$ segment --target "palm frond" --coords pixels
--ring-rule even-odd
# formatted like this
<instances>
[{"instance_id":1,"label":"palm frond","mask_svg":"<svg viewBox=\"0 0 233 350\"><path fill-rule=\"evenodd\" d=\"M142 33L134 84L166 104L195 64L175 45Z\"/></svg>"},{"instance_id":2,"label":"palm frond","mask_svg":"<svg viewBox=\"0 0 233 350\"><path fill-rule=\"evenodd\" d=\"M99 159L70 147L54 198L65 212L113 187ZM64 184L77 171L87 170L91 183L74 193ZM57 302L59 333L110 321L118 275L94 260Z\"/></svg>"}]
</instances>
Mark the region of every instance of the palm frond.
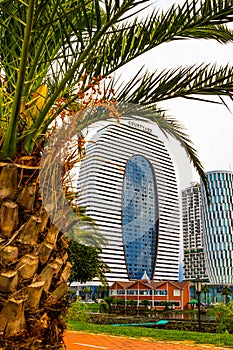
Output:
<instances>
[{"instance_id":1,"label":"palm frond","mask_svg":"<svg viewBox=\"0 0 233 350\"><path fill-rule=\"evenodd\" d=\"M203 95L208 96L213 95L217 96L221 95L229 96L233 96L233 68L229 66L225 67L207 64L207 65L201 64L203 65L189 67L166 70L159 72L141 74L141 76L139 71L123 88L121 92L119 88L116 98L120 101L124 101L141 104L148 107L155 106L158 102L169 99L179 97L198 99L198 95ZM212 102L210 99L208 102Z\"/></svg>"},{"instance_id":2,"label":"palm frond","mask_svg":"<svg viewBox=\"0 0 233 350\"><path fill-rule=\"evenodd\" d=\"M1 135L3 143L1 157L5 158L14 154L17 142L25 152L31 153L38 142L43 138L45 129L54 117L53 106L61 98L68 93L73 92L71 102L76 100L75 92L76 84L85 77L83 90L87 89L91 78L101 75L105 77L140 55L165 42L187 38L215 39L222 43L232 42L232 32L226 25L233 20L233 0L225 0L185 1L182 6L176 5L164 12L156 10L143 21L136 19L130 22L130 16L137 12L138 5L147 6L148 1L130 0L121 2L110 0L99 1L81 0L66 1L56 0L23 0L7 1L2 0L0 4L0 64L1 74L7 83L3 91L6 95L1 110L4 122ZM160 81L157 73L140 78L140 74L117 96L123 100L141 103L154 108L157 101L177 97L193 98L194 95L231 95L232 87L232 69L228 67L217 68L200 66L196 72L194 67L172 71L163 72ZM32 95L44 84L48 86L48 94L43 108L34 120L26 121L21 112L31 99ZM131 91L134 86L137 81L137 91ZM27 27L29 36L24 34ZM64 103L59 110L67 107ZM28 20L32 16L30 27Z\"/></svg>"},{"instance_id":3,"label":"palm frond","mask_svg":"<svg viewBox=\"0 0 233 350\"><path fill-rule=\"evenodd\" d=\"M92 55L86 61L85 65L90 74L96 76L99 74L110 74L120 67L142 54L163 43L186 38L207 39L205 40L213 39L223 43L233 42L233 31L224 24L231 22L233 17L233 1L224 1L224 6L221 0L211 1L207 0L204 5L198 1L186 1L182 7L173 5L168 11L164 13L156 9L145 21L138 21L137 19L132 23L125 23L107 32L100 42L95 48Z\"/></svg>"}]
</instances>

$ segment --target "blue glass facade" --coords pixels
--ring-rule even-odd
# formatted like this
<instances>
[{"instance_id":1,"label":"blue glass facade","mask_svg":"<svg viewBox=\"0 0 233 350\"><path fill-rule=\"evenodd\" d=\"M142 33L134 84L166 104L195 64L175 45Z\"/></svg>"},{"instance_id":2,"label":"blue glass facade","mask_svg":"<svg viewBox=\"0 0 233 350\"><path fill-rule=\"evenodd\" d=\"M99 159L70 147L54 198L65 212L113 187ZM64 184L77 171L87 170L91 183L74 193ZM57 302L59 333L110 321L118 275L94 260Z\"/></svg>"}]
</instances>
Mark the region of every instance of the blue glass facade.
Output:
<instances>
[{"instance_id":1,"label":"blue glass facade","mask_svg":"<svg viewBox=\"0 0 233 350\"><path fill-rule=\"evenodd\" d=\"M150 163L145 157L136 154L129 159L126 166L123 187L123 202L122 215L123 239L126 263L128 272L129 279L141 279L144 271L146 271L150 279L153 279L158 241L158 211L157 190L154 172Z\"/></svg>"},{"instance_id":2,"label":"blue glass facade","mask_svg":"<svg viewBox=\"0 0 233 350\"><path fill-rule=\"evenodd\" d=\"M210 283L219 284L233 283L233 173L226 171L213 171L206 174L207 175L210 199L210 204L208 204L206 194L202 183L203 211L203 216L204 234L203 238L205 251L205 255L208 275L209 275Z\"/></svg>"}]
</instances>

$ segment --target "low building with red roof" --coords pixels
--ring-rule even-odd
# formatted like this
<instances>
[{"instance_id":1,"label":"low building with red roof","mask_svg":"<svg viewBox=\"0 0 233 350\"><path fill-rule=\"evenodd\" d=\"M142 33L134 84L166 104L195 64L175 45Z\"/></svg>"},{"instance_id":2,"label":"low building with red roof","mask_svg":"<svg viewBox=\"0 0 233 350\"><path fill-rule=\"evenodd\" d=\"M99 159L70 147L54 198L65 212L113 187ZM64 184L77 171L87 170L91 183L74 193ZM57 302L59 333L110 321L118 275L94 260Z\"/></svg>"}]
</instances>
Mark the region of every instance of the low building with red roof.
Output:
<instances>
[{"instance_id":1,"label":"low building with red roof","mask_svg":"<svg viewBox=\"0 0 233 350\"><path fill-rule=\"evenodd\" d=\"M137 301L137 305L140 305L143 300L149 300L152 308L160 309L164 309L165 305L170 305L173 309L182 310L189 308L190 294L190 282L186 281L180 282L167 280L165 281L151 281L148 279L135 280L137 281L125 282L117 281L112 284L110 288L110 296L114 298L119 298L123 299L126 304L129 300L133 300Z\"/></svg>"}]
</instances>

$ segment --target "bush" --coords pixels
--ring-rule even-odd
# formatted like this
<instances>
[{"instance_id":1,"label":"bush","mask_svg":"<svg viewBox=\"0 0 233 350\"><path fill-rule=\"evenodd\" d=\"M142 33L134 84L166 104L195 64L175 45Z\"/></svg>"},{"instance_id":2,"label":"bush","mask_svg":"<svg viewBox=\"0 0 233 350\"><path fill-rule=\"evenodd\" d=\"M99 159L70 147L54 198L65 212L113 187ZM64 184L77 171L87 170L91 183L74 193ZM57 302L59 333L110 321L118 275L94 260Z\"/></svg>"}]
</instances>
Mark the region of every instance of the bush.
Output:
<instances>
[{"instance_id":1,"label":"bush","mask_svg":"<svg viewBox=\"0 0 233 350\"><path fill-rule=\"evenodd\" d=\"M228 331L229 333L233 333L233 302L229 302L228 304L219 303L219 304L215 306L211 312L211 314L215 316L217 320L219 326L218 329L219 332L223 332Z\"/></svg>"},{"instance_id":2,"label":"bush","mask_svg":"<svg viewBox=\"0 0 233 350\"><path fill-rule=\"evenodd\" d=\"M121 305L125 305L125 301L123 299L119 298L114 298L112 302L112 304Z\"/></svg>"},{"instance_id":3,"label":"bush","mask_svg":"<svg viewBox=\"0 0 233 350\"><path fill-rule=\"evenodd\" d=\"M146 299L144 300L142 300L140 304L146 307L146 308L150 306L150 301Z\"/></svg>"},{"instance_id":4,"label":"bush","mask_svg":"<svg viewBox=\"0 0 233 350\"><path fill-rule=\"evenodd\" d=\"M87 308L85 304L86 303L77 302L73 302L75 303L72 303L69 309L68 314L67 316L69 320L83 322L90 322L90 318L87 312Z\"/></svg>"},{"instance_id":5,"label":"bush","mask_svg":"<svg viewBox=\"0 0 233 350\"><path fill-rule=\"evenodd\" d=\"M131 299L127 301L127 305L130 306L136 306L137 305L137 301L132 299Z\"/></svg>"}]
</instances>

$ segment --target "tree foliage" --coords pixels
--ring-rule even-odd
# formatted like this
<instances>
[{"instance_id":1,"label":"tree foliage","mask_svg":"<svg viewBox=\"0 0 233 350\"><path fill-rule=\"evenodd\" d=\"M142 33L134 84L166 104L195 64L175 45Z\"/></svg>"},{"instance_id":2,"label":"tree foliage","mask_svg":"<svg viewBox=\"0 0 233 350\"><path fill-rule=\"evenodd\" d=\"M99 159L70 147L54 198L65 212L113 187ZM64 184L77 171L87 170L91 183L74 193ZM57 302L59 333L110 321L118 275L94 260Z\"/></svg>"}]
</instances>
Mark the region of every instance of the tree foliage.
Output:
<instances>
[{"instance_id":1,"label":"tree foliage","mask_svg":"<svg viewBox=\"0 0 233 350\"><path fill-rule=\"evenodd\" d=\"M229 301L229 296L232 295L232 291L230 287L226 285L224 286L223 287L221 291L222 296L223 295L225 299L225 300L226 305Z\"/></svg>"},{"instance_id":2,"label":"tree foliage","mask_svg":"<svg viewBox=\"0 0 233 350\"><path fill-rule=\"evenodd\" d=\"M131 17L139 10L141 5L147 6L148 1L130 0L121 2L109 0L104 2L83 0L39 0L15 1L3 0L0 3L0 57L1 83L0 94L1 106L0 111L1 127L0 131L1 143L1 158L5 159L34 153L39 151L48 126L63 111L73 111L74 101L77 109L80 104L80 97L85 95L94 79L105 78L140 55L166 42L188 39L212 39L224 44L232 42L232 32L227 26L233 19L233 0L184 1L183 5L174 5L166 11L154 10L143 20L139 20L137 16ZM202 99L211 95L228 96L232 97L233 77L232 66L218 67L214 65L195 65L191 67L180 67L162 72L144 73L140 71L130 82L117 91L115 98L119 101L141 104L158 112L157 102L177 97ZM202 177L205 175L192 144L181 125L175 120L159 113L148 116L163 130L178 139ZM112 79L109 86L114 87L114 79ZM85 122L91 124L93 118Z\"/></svg>"},{"instance_id":3,"label":"tree foliage","mask_svg":"<svg viewBox=\"0 0 233 350\"><path fill-rule=\"evenodd\" d=\"M95 247L83 245L75 241L71 241L69 249L69 261L71 262L72 266L69 282L78 281L82 283L93 280L94 278L98 278L102 283L106 285L106 279L105 274L110 271L106 264L101 260L100 255L101 249Z\"/></svg>"},{"instance_id":4,"label":"tree foliage","mask_svg":"<svg viewBox=\"0 0 233 350\"><path fill-rule=\"evenodd\" d=\"M227 304L221 303L220 303L214 307L214 308L211 312L212 315L215 316L219 323L219 330L220 332L227 331L230 333L233 333L233 303L232 301Z\"/></svg>"}]
</instances>

